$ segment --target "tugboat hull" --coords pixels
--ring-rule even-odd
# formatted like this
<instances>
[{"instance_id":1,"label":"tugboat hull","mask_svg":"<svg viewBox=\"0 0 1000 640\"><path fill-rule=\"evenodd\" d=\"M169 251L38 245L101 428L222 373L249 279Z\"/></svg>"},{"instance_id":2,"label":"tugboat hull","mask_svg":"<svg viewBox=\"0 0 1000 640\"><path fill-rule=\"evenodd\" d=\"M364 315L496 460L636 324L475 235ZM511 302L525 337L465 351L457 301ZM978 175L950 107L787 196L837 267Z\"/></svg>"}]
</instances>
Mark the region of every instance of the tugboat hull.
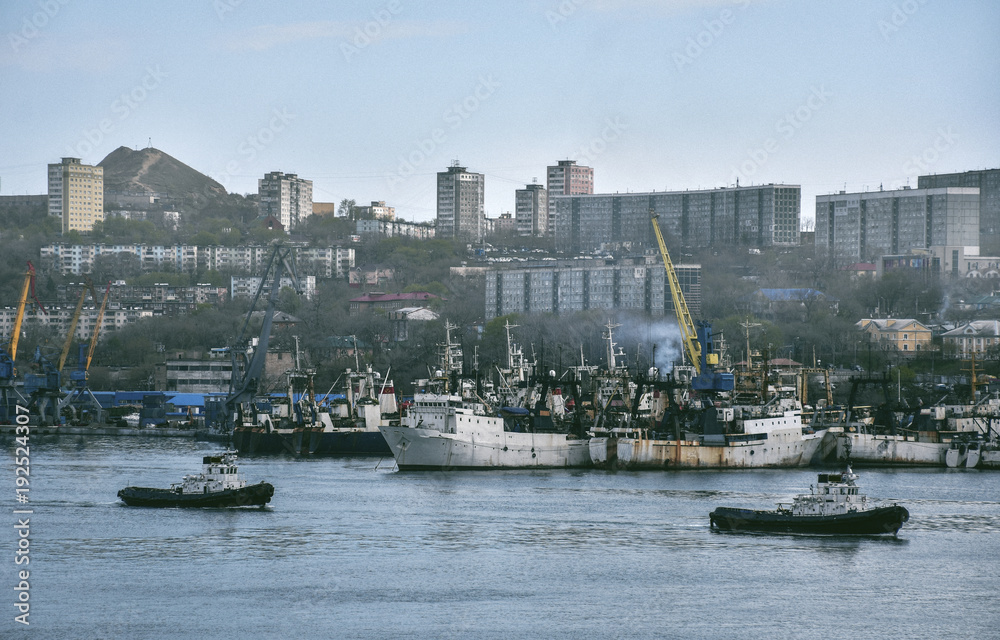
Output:
<instances>
[{"instance_id":1,"label":"tugboat hull","mask_svg":"<svg viewBox=\"0 0 1000 640\"><path fill-rule=\"evenodd\" d=\"M893 505L868 510L832 515L795 515L779 511L763 511L724 507L717 508L710 515L711 528L723 531L737 531L850 535L872 535L891 534L895 535L904 522L908 521L909 513L904 507Z\"/></svg>"},{"instance_id":2,"label":"tugboat hull","mask_svg":"<svg viewBox=\"0 0 1000 640\"><path fill-rule=\"evenodd\" d=\"M117 495L126 505L150 507L222 507L263 506L269 502L274 493L274 488L270 483L263 482L239 488L201 494L185 494L169 489L134 487L127 487L119 491Z\"/></svg>"}]
</instances>

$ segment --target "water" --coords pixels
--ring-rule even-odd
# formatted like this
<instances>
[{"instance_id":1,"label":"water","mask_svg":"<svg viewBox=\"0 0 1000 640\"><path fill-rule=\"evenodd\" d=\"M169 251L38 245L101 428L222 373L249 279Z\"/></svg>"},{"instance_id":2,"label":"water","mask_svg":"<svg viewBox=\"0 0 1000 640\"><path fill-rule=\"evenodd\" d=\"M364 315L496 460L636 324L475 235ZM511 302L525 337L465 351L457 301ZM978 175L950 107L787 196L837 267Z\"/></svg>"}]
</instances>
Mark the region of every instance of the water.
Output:
<instances>
[{"instance_id":1,"label":"water","mask_svg":"<svg viewBox=\"0 0 1000 640\"><path fill-rule=\"evenodd\" d=\"M277 490L271 506L262 510L130 509L115 498L125 485L164 486L200 469L201 456L218 450L212 444L168 439L61 437L31 442L30 628L14 622L15 540L12 526L0 527L4 604L0 606L1 638L604 638L1000 638L1000 615L994 601L1000 588L1000 473L962 470L859 469L861 489L871 497L899 500L912 514L897 539L727 534L709 531L707 514L718 505L772 508L815 482L814 470L666 472L544 471L397 473L389 460L337 459L246 458L240 465L251 481L268 480ZM13 443L8 440L3 468L6 522L14 523Z\"/></svg>"}]
</instances>

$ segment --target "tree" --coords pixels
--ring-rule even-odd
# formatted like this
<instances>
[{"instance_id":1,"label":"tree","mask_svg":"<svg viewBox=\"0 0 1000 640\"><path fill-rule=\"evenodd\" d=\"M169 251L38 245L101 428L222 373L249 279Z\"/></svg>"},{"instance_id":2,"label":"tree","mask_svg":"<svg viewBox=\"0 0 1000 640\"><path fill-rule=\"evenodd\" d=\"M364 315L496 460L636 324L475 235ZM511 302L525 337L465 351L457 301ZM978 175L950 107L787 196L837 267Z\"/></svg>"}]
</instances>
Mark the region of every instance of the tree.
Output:
<instances>
[{"instance_id":1,"label":"tree","mask_svg":"<svg viewBox=\"0 0 1000 640\"><path fill-rule=\"evenodd\" d=\"M337 215L342 218L346 218L352 220L356 219L355 218L356 201L352 199L343 199L338 206Z\"/></svg>"}]
</instances>

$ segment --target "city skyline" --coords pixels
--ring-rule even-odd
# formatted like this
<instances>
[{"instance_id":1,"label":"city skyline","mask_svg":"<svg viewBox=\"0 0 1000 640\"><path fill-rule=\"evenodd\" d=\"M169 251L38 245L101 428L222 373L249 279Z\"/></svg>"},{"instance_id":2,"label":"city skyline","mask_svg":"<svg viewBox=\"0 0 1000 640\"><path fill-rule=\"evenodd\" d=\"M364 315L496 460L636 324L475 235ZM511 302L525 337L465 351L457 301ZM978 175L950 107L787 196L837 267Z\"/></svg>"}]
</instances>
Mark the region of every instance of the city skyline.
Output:
<instances>
[{"instance_id":1,"label":"city skyline","mask_svg":"<svg viewBox=\"0 0 1000 640\"><path fill-rule=\"evenodd\" d=\"M231 192L256 193L257 180L270 171L293 173L314 183L314 201L385 201L407 220L434 221L437 174L456 161L485 177L485 211L490 218L515 209L515 190L545 178L546 168L565 158L594 168L594 193L670 191L777 183L802 185L802 221L814 220L815 195L916 185L917 175L995 168L998 163L1000 8L986 1L968 0L945 4L914 0L862 2L571 0L469 8L451 1L416 7L399 0L347 3L333 8L307 1L269 9L241 0L140 6L36 0L7 3L0 16L0 68L4 72L0 194L46 193L46 166L72 156L94 165L116 148L154 146L219 181Z\"/></svg>"}]
</instances>

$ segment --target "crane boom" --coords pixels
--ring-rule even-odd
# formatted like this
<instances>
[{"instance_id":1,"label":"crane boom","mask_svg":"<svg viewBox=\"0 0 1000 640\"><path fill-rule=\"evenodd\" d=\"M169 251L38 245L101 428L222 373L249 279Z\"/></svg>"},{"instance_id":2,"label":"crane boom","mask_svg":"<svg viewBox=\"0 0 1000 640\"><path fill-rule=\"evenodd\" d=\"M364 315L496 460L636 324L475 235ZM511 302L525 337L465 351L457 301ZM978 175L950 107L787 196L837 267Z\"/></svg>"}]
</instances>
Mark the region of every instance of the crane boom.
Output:
<instances>
[{"instance_id":1,"label":"crane boom","mask_svg":"<svg viewBox=\"0 0 1000 640\"><path fill-rule=\"evenodd\" d=\"M71 319L66 338L60 358L58 362L57 370L61 372L63 368L75 334L76 329L82 310L83 305L88 291L88 287L96 304L96 295L92 284L88 278L86 284L82 290L74 314Z\"/></svg>"},{"instance_id":2,"label":"crane boom","mask_svg":"<svg viewBox=\"0 0 1000 640\"><path fill-rule=\"evenodd\" d=\"M697 331L680 287L673 264L671 260L658 224L658 214L651 210L651 221L663 261L679 326L682 334L682 340L686 356L695 369L696 374L701 374L701 345L698 339Z\"/></svg>"},{"instance_id":3,"label":"crane boom","mask_svg":"<svg viewBox=\"0 0 1000 640\"><path fill-rule=\"evenodd\" d=\"M44 308L38 300L34 293L34 289L35 271L32 263L28 261L24 280L16 314L10 344L9 354L11 361L15 361L22 323L29 291L33 299L43 312L45 312Z\"/></svg>"},{"instance_id":4,"label":"crane boom","mask_svg":"<svg viewBox=\"0 0 1000 640\"><path fill-rule=\"evenodd\" d=\"M89 366L91 362L98 340L109 295L111 283L109 281L100 307L98 313L94 329L92 335L84 367L84 371L89 371Z\"/></svg>"}]
</instances>

